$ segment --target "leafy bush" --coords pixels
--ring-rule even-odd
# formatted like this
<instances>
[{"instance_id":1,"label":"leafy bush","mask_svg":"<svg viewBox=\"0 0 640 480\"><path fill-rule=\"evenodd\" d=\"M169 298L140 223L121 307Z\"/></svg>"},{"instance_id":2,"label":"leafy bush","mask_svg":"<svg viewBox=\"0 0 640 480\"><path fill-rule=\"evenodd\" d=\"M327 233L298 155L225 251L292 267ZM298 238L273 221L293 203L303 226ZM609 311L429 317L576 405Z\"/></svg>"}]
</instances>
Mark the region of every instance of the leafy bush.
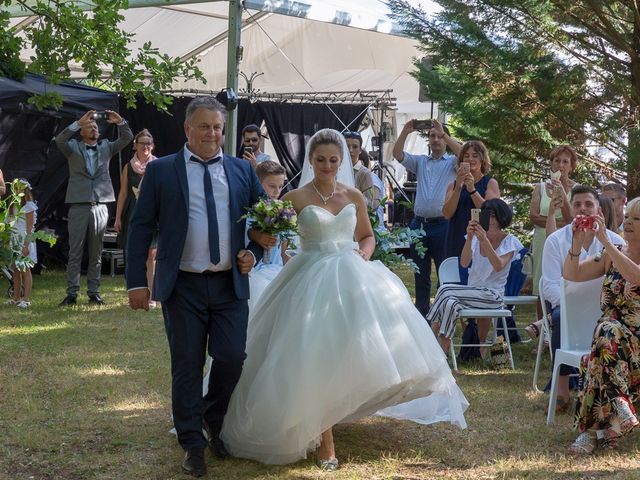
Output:
<instances>
[{"instance_id":1,"label":"leafy bush","mask_svg":"<svg viewBox=\"0 0 640 480\"><path fill-rule=\"evenodd\" d=\"M28 257L22 256L22 243L15 241L15 226L18 219L24 216L23 210L20 206L25 190L28 186L22 179L16 179L8 184L8 192L6 196L0 199L0 265L10 267L14 265L18 270L24 270L33 267L33 261ZM52 245L56 243L56 238L47 232L34 230L34 232L26 236L29 241L41 240Z\"/></svg>"}]
</instances>

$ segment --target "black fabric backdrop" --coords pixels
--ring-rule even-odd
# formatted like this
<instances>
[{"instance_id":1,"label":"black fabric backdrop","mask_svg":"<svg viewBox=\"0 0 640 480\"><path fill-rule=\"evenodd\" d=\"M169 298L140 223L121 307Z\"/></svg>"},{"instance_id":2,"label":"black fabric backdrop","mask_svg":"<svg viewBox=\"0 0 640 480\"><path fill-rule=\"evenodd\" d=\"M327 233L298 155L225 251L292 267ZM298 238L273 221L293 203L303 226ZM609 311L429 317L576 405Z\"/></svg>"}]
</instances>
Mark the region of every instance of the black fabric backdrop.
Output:
<instances>
[{"instance_id":1,"label":"black fabric backdrop","mask_svg":"<svg viewBox=\"0 0 640 480\"><path fill-rule=\"evenodd\" d=\"M68 208L64 201L68 178L67 161L53 141L53 137L88 110L115 110L128 120L134 134L147 127L154 137L156 156L162 156L175 152L184 146L185 139L183 127L185 109L192 97L175 97L167 112L160 112L140 99L134 108L129 108L117 94L69 82L51 86L40 76L28 75L22 82L0 77L0 167L7 182L22 177L29 181L39 208L37 228L48 228L60 238L53 250L41 249L41 258L49 256L64 262L68 251L66 221ZM347 124L350 130L356 130L364 116L361 105L331 104L331 109L338 115L339 119L323 104L269 102L251 102L244 99L239 101L237 143L241 145L241 131L243 126L251 123L260 125L264 122L279 159L287 171L288 178L294 180L301 168L304 157L304 146L314 132L322 128L344 129ZM63 104L59 110L38 110L27 102L31 94L57 91L62 95ZM120 170L133 156L130 145L111 161L110 171L116 195L119 190ZM104 123L100 125L102 138L116 139L116 127ZM115 202L109 206L112 219L115 212Z\"/></svg>"},{"instance_id":2,"label":"black fabric backdrop","mask_svg":"<svg viewBox=\"0 0 640 480\"><path fill-rule=\"evenodd\" d=\"M52 250L39 244L39 258L50 256L62 262L67 258L67 240L66 217L68 208L64 202L68 178L68 168L66 159L53 143L53 137L88 110L118 110L118 94L72 83L50 85L40 76L28 75L22 82L0 77L0 167L7 182L17 178L24 178L29 181L39 208L37 227L51 229L59 238ZM64 100L60 110L38 110L27 101L35 93L52 92L59 92ZM105 124L101 126L101 135L113 139L116 135L116 128ZM118 162L112 162L111 169L112 178L118 178Z\"/></svg>"},{"instance_id":3,"label":"black fabric backdrop","mask_svg":"<svg viewBox=\"0 0 640 480\"><path fill-rule=\"evenodd\" d=\"M285 168L289 179L294 179L302 167L305 146L310 136L322 128L332 128L342 131L347 124L350 130L357 130L365 114L361 105L292 103L272 102L253 102L243 99L238 104L237 113L238 117L237 142L238 148L242 145L241 132L243 127L249 124L261 125L264 120L270 138L280 162ZM121 98L120 114L130 122L134 134L146 127L152 133L156 146L154 154L161 156L173 153L181 148L185 141L183 125L186 106L192 97L176 97L167 114L159 112L152 106L145 104L143 100L139 99L134 109L128 108ZM295 179L292 184L297 185Z\"/></svg>"}]
</instances>

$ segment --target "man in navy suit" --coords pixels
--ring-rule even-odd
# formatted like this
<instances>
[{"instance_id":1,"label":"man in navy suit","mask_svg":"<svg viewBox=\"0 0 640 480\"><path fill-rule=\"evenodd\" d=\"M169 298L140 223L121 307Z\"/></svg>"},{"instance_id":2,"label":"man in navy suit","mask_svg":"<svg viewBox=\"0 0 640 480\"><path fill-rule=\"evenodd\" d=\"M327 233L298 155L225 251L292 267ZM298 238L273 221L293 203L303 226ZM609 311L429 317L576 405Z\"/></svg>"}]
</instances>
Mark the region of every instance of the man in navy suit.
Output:
<instances>
[{"instance_id":1,"label":"man in navy suit","mask_svg":"<svg viewBox=\"0 0 640 480\"><path fill-rule=\"evenodd\" d=\"M203 425L209 435L209 446L216 457L228 456L219 434L231 394L240 376L245 354L249 290L248 273L262 254L261 247L251 242L245 249L245 222L238 219L265 193L249 163L222 153L225 108L212 97L200 97L191 101L187 108L184 126L187 142L181 152L149 162L132 217L127 245L126 277L130 306L134 309L148 309L150 294L146 279L146 256L155 231L159 228L153 298L161 303L171 355L173 417L179 442L186 452L182 466L184 471L195 476L205 475L204 449L208 442L203 434ZM202 376L207 346L213 359L208 393L202 398Z\"/></svg>"}]
</instances>

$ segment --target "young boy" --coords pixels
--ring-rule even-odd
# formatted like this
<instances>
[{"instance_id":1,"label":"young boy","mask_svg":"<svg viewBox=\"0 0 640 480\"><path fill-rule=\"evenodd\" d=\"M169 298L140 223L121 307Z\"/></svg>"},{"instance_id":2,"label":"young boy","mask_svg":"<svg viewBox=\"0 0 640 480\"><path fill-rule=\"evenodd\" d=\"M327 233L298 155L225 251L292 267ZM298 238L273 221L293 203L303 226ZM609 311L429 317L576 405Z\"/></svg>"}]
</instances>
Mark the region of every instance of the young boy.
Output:
<instances>
[{"instance_id":1,"label":"young boy","mask_svg":"<svg viewBox=\"0 0 640 480\"><path fill-rule=\"evenodd\" d=\"M263 188L271 199L278 199L286 181L285 170L279 163L269 160L257 164L256 169L256 174Z\"/></svg>"},{"instance_id":2,"label":"young boy","mask_svg":"<svg viewBox=\"0 0 640 480\"><path fill-rule=\"evenodd\" d=\"M281 266L289 259L285 252L287 248L287 241L281 243L278 238L272 235L250 228L248 232L249 238L259 244L265 250L265 256L260 264L255 266L254 270L265 264L274 263ZM284 186L286 180L284 167L274 161L268 160L257 165L256 170L256 174L263 188L272 200L278 199ZM277 249L280 255L273 255Z\"/></svg>"}]
</instances>

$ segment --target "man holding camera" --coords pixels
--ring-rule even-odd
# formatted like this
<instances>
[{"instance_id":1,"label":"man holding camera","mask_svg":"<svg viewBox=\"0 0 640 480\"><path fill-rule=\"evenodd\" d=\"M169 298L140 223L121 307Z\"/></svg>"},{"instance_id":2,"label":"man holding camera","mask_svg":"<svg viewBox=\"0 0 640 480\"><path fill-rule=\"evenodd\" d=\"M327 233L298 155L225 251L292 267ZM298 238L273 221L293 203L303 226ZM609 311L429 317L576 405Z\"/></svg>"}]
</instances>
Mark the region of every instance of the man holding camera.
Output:
<instances>
[{"instance_id":1,"label":"man holding camera","mask_svg":"<svg viewBox=\"0 0 640 480\"><path fill-rule=\"evenodd\" d=\"M90 304L105 304L99 293L103 239L108 219L108 211L106 203L116 201L109 171L109 160L131 142L133 135L126 121L122 119L118 113L109 110L102 112L90 110L55 137L55 143L68 160L69 176L65 202L70 204L68 216L69 252L67 267L67 294L59 306L63 306L75 304L80 286L81 263L86 240L88 249L87 290ZM104 120L108 123L117 125L119 137L116 141L102 140L98 141L100 136L97 121ZM80 133L81 141L72 139L76 132Z\"/></svg>"},{"instance_id":2,"label":"man holding camera","mask_svg":"<svg viewBox=\"0 0 640 480\"><path fill-rule=\"evenodd\" d=\"M456 178L456 159L462 145L449 135L449 131L436 120L427 121L412 120L407 122L398 137L393 149L393 156L409 171L417 176L417 186L414 207L415 216L410 225L411 229L424 229L425 235L421 240L426 251L424 257L420 258L412 245L410 252L411 258L419 268L419 272L415 273L416 308L424 315L428 313L430 302L431 280L431 260L437 269L446 257L448 222L444 217L442 211L448 184ZM406 139L409 134L420 129L427 132L431 155L416 155L403 151ZM448 146L453 154L445 153Z\"/></svg>"},{"instance_id":3,"label":"man holding camera","mask_svg":"<svg viewBox=\"0 0 640 480\"><path fill-rule=\"evenodd\" d=\"M254 170L258 164L271 159L271 157L260 150L261 132L259 127L253 123L244 127L242 131L243 145L242 154L242 158L250 162Z\"/></svg>"},{"instance_id":4,"label":"man holding camera","mask_svg":"<svg viewBox=\"0 0 640 480\"><path fill-rule=\"evenodd\" d=\"M576 219L572 222L557 230L547 237L544 246L542 264L542 275L543 281L542 290L547 306L547 312L551 313L552 326L551 345L554 359L556 350L560 345L560 284L563 274L564 259L567 255L578 256L580 261L598 254L603 250L602 244L595 236L595 232L591 229L594 215L602 215L598 193L591 187L583 185L577 185L571 191L571 207ZM569 376L572 371L571 367L563 365L560 369L560 375L558 385L558 400L556 412L566 411L569 407ZM580 251L572 252L573 228L575 221L580 228L585 230L584 246ZM624 240L617 234L607 229L607 234L611 242L615 245L625 245Z\"/></svg>"}]
</instances>

